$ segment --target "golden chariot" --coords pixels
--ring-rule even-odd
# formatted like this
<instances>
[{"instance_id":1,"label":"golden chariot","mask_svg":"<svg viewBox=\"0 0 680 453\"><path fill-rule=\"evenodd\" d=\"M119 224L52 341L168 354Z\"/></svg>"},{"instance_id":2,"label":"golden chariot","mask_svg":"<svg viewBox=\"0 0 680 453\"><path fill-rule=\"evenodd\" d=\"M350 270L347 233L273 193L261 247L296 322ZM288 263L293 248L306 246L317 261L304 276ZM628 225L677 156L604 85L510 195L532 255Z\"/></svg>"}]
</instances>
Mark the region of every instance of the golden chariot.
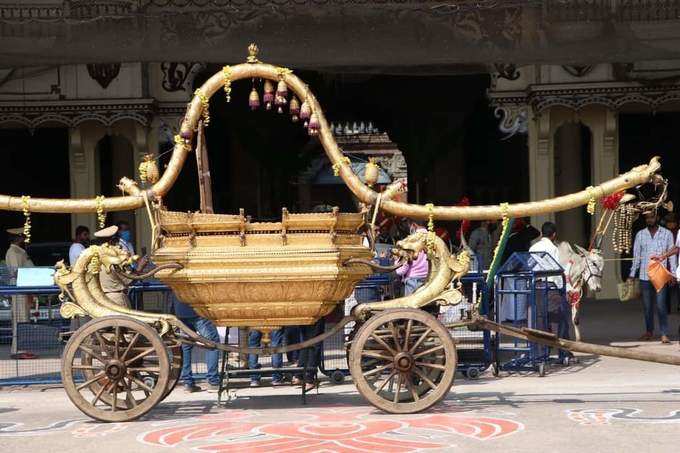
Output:
<instances>
[{"instance_id":1,"label":"golden chariot","mask_svg":"<svg viewBox=\"0 0 680 453\"><path fill-rule=\"evenodd\" d=\"M139 277L129 272L135 259L118 247L107 245L89 247L70 268L58 263L54 280L62 290L62 316L88 316L94 318L71 335L62 358L62 379L69 398L83 413L98 420L115 422L132 420L146 414L170 393L179 379L182 362L181 343L188 343L231 352L267 354L297 350L315 345L355 321L348 348L350 374L360 393L374 406L389 413L412 413L430 408L449 393L456 370L456 347L447 327L423 308L458 303L463 299L458 280L468 272L470 259L465 250L453 254L432 231L416 233L398 243L393 254L407 260L426 252L431 270L425 285L410 296L378 302L362 303L327 332L302 343L280 347L268 346L268 333L283 326L313 324L346 301L356 284L381 267L373 264L372 240L376 213L380 210L395 215L432 221L503 219L505 238L509 219L555 212L593 204L595 200L643 184L659 182L658 158L597 186L557 198L529 203L465 207L410 204L394 200L400 184L393 184L378 193L372 187L378 168L367 164L365 183L356 175L338 147L319 103L305 83L288 69L259 62L256 46L251 45L247 63L224 67L197 90L187 108L168 166L161 176L151 157L139 167L144 185L123 177L119 186L125 195L103 199L47 199L0 195L0 209L36 213L98 213L146 208L152 228L152 260L157 267L150 273ZM222 92L229 102L233 83L243 79L264 81L263 101L288 110L293 119L319 139L335 171L363 206L358 213L291 213L283 209L280 222L251 222L242 211L238 215L212 214L203 129L210 122L208 99ZM153 274L200 314L220 326L253 328L263 332L263 348L247 348L215 343L199 336L173 315L149 313L119 306L103 292L96 274L105 271L139 279ZM469 320L460 323L472 329L488 329L565 349L680 365L680 358L565 340L546 332L502 326L474 312ZM176 181L184 162L193 151L197 157L202 211L185 213L169 211L162 200ZM260 95L253 86L249 101L252 109L260 104Z\"/></svg>"}]
</instances>

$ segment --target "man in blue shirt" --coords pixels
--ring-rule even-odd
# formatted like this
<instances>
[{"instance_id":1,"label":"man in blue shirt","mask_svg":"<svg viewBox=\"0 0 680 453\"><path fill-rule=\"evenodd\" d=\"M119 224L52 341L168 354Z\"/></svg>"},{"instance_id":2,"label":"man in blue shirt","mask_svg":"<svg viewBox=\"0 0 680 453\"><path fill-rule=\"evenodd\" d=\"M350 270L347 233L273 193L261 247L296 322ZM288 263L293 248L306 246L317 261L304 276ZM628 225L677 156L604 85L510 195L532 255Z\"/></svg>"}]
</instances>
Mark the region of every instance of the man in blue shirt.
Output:
<instances>
[{"instance_id":1,"label":"man in blue shirt","mask_svg":"<svg viewBox=\"0 0 680 453\"><path fill-rule=\"evenodd\" d=\"M172 296L175 315L191 329L195 331L203 337L214 342L219 343L220 339L216 328L210 320L201 317L188 305L180 301L178 297L173 292ZM193 346L188 344L182 344L183 364L181 374L181 378L186 392L192 393L202 390L194 382L192 371L192 363L191 359ZM207 378L210 392L219 390L220 379L218 369L219 351L215 350L206 350Z\"/></svg>"},{"instance_id":2,"label":"man in blue shirt","mask_svg":"<svg viewBox=\"0 0 680 453\"><path fill-rule=\"evenodd\" d=\"M646 331L639 340L648 341L653 338L654 324L654 316L655 306L659 322L659 327L662 344L671 344L668 335L668 316L665 303L667 295L667 286L657 292L650 281L646 271L651 259L656 259L673 274L676 269L676 255L663 256L666 251L673 248L674 244L673 235L669 230L658 225L658 218L655 212L644 213L645 222L647 227L636 234L634 244L633 262L630 273L630 279L634 278L639 269L640 290L642 297Z\"/></svg>"}]
</instances>

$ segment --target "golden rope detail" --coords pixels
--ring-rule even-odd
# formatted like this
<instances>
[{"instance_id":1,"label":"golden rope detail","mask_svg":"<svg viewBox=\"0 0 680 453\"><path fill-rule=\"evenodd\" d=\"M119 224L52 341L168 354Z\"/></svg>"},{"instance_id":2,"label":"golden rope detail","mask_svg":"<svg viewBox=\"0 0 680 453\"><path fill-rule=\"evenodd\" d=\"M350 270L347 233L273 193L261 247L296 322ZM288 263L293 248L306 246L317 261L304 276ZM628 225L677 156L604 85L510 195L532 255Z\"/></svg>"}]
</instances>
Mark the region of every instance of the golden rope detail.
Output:
<instances>
[{"instance_id":1,"label":"golden rope detail","mask_svg":"<svg viewBox=\"0 0 680 453\"><path fill-rule=\"evenodd\" d=\"M210 122L209 101L205 94L200 89L196 89L194 95L198 97L201 101L202 109L201 114L203 119L204 127L208 126Z\"/></svg>"},{"instance_id":2,"label":"golden rope detail","mask_svg":"<svg viewBox=\"0 0 680 453\"><path fill-rule=\"evenodd\" d=\"M590 186L586 188L586 190L590 197L587 206L587 211L591 216L595 214L596 207L597 203L595 194L595 190L593 186Z\"/></svg>"},{"instance_id":3,"label":"golden rope detail","mask_svg":"<svg viewBox=\"0 0 680 453\"><path fill-rule=\"evenodd\" d=\"M26 195L21 196L22 202L23 214L25 218L23 229L23 234L25 238L25 241L27 244L31 242L31 223L30 212L29 208L30 196Z\"/></svg>"},{"instance_id":4,"label":"golden rope detail","mask_svg":"<svg viewBox=\"0 0 680 453\"><path fill-rule=\"evenodd\" d=\"M428 222L427 227L428 231L427 242L428 252L432 252L434 245L434 237L435 233L434 228L434 206L432 203L428 203L424 206L428 209Z\"/></svg>"},{"instance_id":5,"label":"golden rope detail","mask_svg":"<svg viewBox=\"0 0 680 453\"><path fill-rule=\"evenodd\" d=\"M102 195L100 195L95 197L96 205L96 209L99 228L104 228L106 219L106 214L104 211L103 205L105 197Z\"/></svg>"},{"instance_id":6,"label":"golden rope detail","mask_svg":"<svg viewBox=\"0 0 680 453\"><path fill-rule=\"evenodd\" d=\"M222 71L224 83L224 89L226 97L226 102L230 102L231 100L231 90L232 92L231 83L231 70L230 66L227 65L223 67Z\"/></svg>"}]
</instances>

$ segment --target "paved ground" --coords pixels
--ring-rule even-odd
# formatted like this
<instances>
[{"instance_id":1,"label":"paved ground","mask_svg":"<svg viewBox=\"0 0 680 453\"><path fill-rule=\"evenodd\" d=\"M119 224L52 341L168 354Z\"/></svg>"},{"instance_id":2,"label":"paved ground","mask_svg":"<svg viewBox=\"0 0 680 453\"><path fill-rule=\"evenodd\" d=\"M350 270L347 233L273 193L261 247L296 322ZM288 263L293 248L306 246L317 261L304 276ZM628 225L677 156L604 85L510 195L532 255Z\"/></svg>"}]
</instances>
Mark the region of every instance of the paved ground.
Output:
<instances>
[{"instance_id":1,"label":"paved ground","mask_svg":"<svg viewBox=\"0 0 680 453\"><path fill-rule=\"evenodd\" d=\"M507 452L525 452L534 449L550 452L676 452L680 443L680 369L663 365L581 355L579 364L567 368L553 367L544 379L532 374L494 377L488 372L475 382L458 378L450 396L435 409L423 414L400 416L385 415L366 405L351 384L336 386L324 383L317 395L310 395L308 406L301 406L298 393L292 388L238 389L234 401L223 407L217 407L215 395L205 392L188 395L179 390L142 420L123 424L101 424L90 421L74 408L61 388L0 388L0 444L3 452L25 451L96 452L179 451L301 451L326 452L389 451L478 451L490 449ZM639 333L640 321L634 306L603 304L590 309L590 317L584 317L584 334L596 339L604 335L602 327L620 326L623 330L609 330L617 345L680 354L677 342L670 346L620 340ZM677 329L677 315L671 324Z\"/></svg>"}]
</instances>

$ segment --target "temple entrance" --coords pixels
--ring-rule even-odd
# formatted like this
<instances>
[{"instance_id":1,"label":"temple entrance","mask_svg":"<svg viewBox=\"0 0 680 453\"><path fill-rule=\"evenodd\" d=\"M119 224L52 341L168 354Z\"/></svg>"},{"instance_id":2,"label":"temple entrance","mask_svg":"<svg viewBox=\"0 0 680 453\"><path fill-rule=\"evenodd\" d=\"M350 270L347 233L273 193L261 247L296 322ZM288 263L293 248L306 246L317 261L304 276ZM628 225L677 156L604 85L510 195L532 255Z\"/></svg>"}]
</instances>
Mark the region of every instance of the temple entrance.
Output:
<instances>
[{"instance_id":1,"label":"temple entrance","mask_svg":"<svg viewBox=\"0 0 680 453\"><path fill-rule=\"evenodd\" d=\"M125 176L129 177L136 174L132 144L125 138L121 136L107 134L99 140L95 149L97 165L97 186L100 188L98 193L107 197L115 196L121 194L117 187L118 181ZM121 221L127 221L130 225L132 231L135 231L135 218L134 211L107 212L106 224L111 225Z\"/></svg>"},{"instance_id":2,"label":"temple entrance","mask_svg":"<svg viewBox=\"0 0 680 453\"><path fill-rule=\"evenodd\" d=\"M623 172L643 162L647 162L654 156L660 156L662 167L661 174L670 181L669 188L669 198L673 203L677 211L680 206L680 187L672 182L680 180L680 154L678 150L678 130L680 130L680 112L666 112L653 114L619 114L620 143L619 154L619 171ZM627 278L630 268L630 262L623 261L621 265L622 273L622 278ZM633 229L633 234L645 226L642 219L638 219Z\"/></svg>"},{"instance_id":3,"label":"temple entrance","mask_svg":"<svg viewBox=\"0 0 680 453\"><path fill-rule=\"evenodd\" d=\"M0 129L0 154L3 160L3 168L9 169L0 180L0 193L19 196L29 194L34 197L55 197L66 198L70 197L68 148L69 144L67 128L42 128L31 130L25 129ZM69 242L71 238L70 216L50 214L31 214L32 238L34 243L53 242ZM22 226L25 218L21 212L0 211L0 223L5 228ZM4 251L7 245L3 239L2 256L4 260ZM5 238L4 228L0 235Z\"/></svg>"}]
</instances>

